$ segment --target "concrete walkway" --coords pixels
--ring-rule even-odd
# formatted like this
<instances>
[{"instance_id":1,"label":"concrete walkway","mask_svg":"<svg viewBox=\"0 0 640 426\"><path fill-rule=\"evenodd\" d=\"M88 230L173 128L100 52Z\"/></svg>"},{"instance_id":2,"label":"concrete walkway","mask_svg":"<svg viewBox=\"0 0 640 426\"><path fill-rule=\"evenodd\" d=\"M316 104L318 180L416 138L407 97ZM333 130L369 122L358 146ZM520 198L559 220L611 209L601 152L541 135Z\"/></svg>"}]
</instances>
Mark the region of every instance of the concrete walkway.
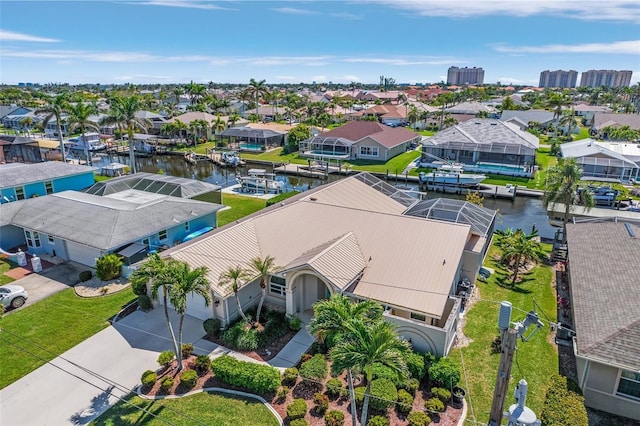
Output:
<instances>
[{"instance_id":1,"label":"concrete walkway","mask_svg":"<svg viewBox=\"0 0 640 426\"><path fill-rule=\"evenodd\" d=\"M269 365L282 369L283 369L295 366L301 358L304 353L308 350L315 340L313 336L311 336L306 327L303 327L283 348L275 357L268 361Z\"/></svg>"}]
</instances>

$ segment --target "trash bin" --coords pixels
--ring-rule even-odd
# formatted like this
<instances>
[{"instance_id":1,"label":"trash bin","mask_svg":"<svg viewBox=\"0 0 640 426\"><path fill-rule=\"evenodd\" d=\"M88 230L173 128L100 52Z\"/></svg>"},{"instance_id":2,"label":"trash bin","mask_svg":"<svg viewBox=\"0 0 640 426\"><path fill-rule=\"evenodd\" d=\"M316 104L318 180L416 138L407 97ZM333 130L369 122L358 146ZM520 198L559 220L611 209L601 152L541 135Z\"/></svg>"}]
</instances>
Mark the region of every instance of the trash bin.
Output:
<instances>
[{"instance_id":1,"label":"trash bin","mask_svg":"<svg viewBox=\"0 0 640 426\"><path fill-rule=\"evenodd\" d=\"M31 263L33 271L37 273L42 271L42 268L41 259L34 254L32 258L31 259Z\"/></svg>"},{"instance_id":2,"label":"trash bin","mask_svg":"<svg viewBox=\"0 0 640 426\"><path fill-rule=\"evenodd\" d=\"M27 265L26 254L20 249L19 249L16 256L17 258L17 262L19 266L25 266Z\"/></svg>"}]
</instances>

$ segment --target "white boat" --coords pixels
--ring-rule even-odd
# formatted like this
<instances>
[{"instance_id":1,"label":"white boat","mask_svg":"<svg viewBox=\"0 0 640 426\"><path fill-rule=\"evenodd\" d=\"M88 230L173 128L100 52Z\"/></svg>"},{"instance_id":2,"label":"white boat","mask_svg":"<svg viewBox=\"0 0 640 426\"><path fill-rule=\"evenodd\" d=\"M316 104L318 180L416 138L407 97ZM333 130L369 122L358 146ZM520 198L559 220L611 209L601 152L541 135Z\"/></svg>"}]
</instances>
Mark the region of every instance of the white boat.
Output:
<instances>
[{"instance_id":1,"label":"white boat","mask_svg":"<svg viewBox=\"0 0 640 426\"><path fill-rule=\"evenodd\" d=\"M276 193L282 192L284 188L284 182L278 181L277 182L275 174L271 173L267 173L265 169L248 169L248 176L238 176L237 180L241 185L241 192L253 192Z\"/></svg>"},{"instance_id":2,"label":"white boat","mask_svg":"<svg viewBox=\"0 0 640 426\"><path fill-rule=\"evenodd\" d=\"M89 151L94 152L106 150L107 145L101 141L99 133L86 133L83 140L82 135L68 140L72 144L68 147L73 150L85 151L85 149L87 146Z\"/></svg>"},{"instance_id":3,"label":"white boat","mask_svg":"<svg viewBox=\"0 0 640 426\"><path fill-rule=\"evenodd\" d=\"M244 163L240 158L237 152L233 151L223 151L220 155L220 160L223 165L227 167L238 167Z\"/></svg>"},{"instance_id":4,"label":"white boat","mask_svg":"<svg viewBox=\"0 0 640 426\"><path fill-rule=\"evenodd\" d=\"M443 165L433 172L426 173L421 171L419 174L419 179L421 183L438 185L439 184L463 186L477 186L482 181L487 178L485 174L476 174L464 173L463 167L459 165L446 164L448 165Z\"/></svg>"}]
</instances>

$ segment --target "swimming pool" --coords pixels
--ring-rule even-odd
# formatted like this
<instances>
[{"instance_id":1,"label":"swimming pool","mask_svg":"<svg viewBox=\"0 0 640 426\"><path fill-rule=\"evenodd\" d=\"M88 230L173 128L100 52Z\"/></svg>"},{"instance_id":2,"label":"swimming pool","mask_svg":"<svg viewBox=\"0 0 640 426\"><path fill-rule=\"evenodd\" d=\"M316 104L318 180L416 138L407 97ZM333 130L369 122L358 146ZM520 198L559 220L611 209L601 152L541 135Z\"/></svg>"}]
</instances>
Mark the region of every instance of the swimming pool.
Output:
<instances>
[{"instance_id":1,"label":"swimming pool","mask_svg":"<svg viewBox=\"0 0 640 426\"><path fill-rule=\"evenodd\" d=\"M240 143L239 146L240 149L244 150L257 151L261 151L265 149L265 145L261 144L245 143Z\"/></svg>"},{"instance_id":2,"label":"swimming pool","mask_svg":"<svg viewBox=\"0 0 640 426\"><path fill-rule=\"evenodd\" d=\"M346 159L350 156L349 155L348 153L344 153L328 151L315 150L307 151L307 155L321 156L325 157L340 158Z\"/></svg>"},{"instance_id":3,"label":"swimming pool","mask_svg":"<svg viewBox=\"0 0 640 426\"><path fill-rule=\"evenodd\" d=\"M486 171L507 172L528 173L528 169L523 166L516 166L499 164L489 163L484 163L480 162L476 164L476 168Z\"/></svg>"}]
</instances>

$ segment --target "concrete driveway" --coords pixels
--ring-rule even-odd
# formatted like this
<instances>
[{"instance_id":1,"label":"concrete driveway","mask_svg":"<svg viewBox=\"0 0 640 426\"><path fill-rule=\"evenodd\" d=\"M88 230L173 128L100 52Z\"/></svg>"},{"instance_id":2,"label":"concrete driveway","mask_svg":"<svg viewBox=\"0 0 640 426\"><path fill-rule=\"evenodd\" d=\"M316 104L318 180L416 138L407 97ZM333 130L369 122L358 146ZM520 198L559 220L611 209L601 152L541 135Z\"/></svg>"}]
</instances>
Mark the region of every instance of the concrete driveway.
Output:
<instances>
[{"instance_id":1,"label":"concrete driveway","mask_svg":"<svg viewBox=\"0 0 640 426\"><path fill-rule=\"evenodd\" d=\"M138 311L122 319L115 324L100 332L9 386L0 391L0 424L8 426L77 425L87 424L139 384L141 375L147 369L155 370L158 366L156 361L159 353L172 348L162 308L156 308L148 313ZM195 344L197 354L207 354L216 349L216 345L200 339L204 334L201 320L187 316L184 323L183 342ZM176 331L178 317L172 312L171 319Z\"/></svg>"}]
</instances>

